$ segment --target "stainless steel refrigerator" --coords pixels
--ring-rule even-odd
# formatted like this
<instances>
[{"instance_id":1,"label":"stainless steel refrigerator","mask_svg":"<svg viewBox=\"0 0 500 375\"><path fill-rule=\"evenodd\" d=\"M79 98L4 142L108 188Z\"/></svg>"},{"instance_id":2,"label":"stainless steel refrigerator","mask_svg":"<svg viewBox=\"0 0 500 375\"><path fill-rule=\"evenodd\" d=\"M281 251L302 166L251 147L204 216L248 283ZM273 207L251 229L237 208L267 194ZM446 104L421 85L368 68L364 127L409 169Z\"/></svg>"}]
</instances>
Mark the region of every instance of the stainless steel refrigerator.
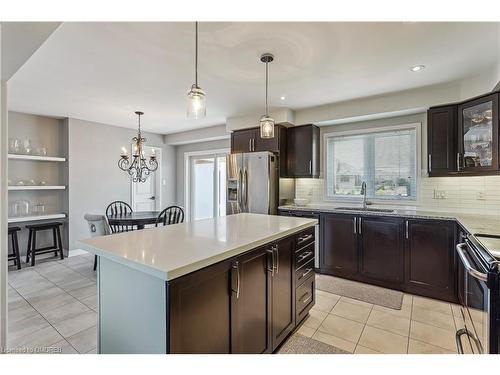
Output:
<instances>
[{"instance_id":1,"label":"stainless steel refrigerator","mask_svg":"<svg viewBox=\"0 0 500 375\"><path fill-rule=\"evenodd\" d=\"M277 208L279 200L279 196L278 157L270 152L255 152L249 153L231 154L227 156L227 180L226 211L227 215L243 212L266 214L277 214Z\"/></svg>"}]
</instances>

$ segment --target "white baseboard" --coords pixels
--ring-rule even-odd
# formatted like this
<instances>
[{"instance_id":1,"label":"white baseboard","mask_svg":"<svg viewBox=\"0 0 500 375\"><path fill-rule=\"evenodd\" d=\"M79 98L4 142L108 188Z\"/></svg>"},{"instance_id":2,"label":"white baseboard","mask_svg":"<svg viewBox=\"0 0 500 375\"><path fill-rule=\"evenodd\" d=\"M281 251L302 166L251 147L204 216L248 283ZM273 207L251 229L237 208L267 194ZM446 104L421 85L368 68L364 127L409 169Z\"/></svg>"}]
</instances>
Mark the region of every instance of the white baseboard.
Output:
<instances>
[{"instance_id":1,"label":"white baseboard","mask_svg":"<svg viewBox=\"0 0 500 375\"><path fill-rule=\"evenodd\" d=\"M88 254L88 252L82 249L72 249L74 250L69 250L68 255L68 257L83 255L84 255Z\"/></svg>"}]
</instances>

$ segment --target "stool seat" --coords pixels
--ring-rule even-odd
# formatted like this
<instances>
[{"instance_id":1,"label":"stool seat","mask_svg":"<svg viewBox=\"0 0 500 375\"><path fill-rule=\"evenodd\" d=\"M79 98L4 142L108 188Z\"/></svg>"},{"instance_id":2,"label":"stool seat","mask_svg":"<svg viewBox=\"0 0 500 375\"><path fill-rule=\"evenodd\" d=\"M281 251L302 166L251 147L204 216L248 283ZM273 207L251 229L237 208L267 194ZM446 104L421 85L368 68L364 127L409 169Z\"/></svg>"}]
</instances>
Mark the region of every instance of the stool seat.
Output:
<instances>
[{"instance_id":1,"label":"stool seat","mask_svg":"<svg viewBox=\"0 0 500 375\"><path fill-rule=\"evenodd\" d=\"M46 223L36 224L26 225L26 228L29 229L40 229L40 230L53 228L56 227L63 225L63 223L59 222L48 222L50 223Z\"/></svg>"},{"instance_id":2,"label":"stool seat","mask_svg":"<svg viewBox=\"0 0 500 375\"><path fill-rule=\"evenodd\" d=\"M17 266L17 269L21 269L21 265L19 247L18 241L17 232L21 230L21 228L19 227L8 227L8 235L11 236L11 241L12 253L8 253L8 261L13 261L15 266Z\"/></svg>"},{"instance_id":3,"label":"stool seat","mask_svg":"<svg viewBox=\"0 0 500 375\"><path fill-rule=\"evenodd\" d=\"M26 225L26 227L29 231L28 241L28 245L26 257L27 264L31 260L31 266L35 266L35 256L38 254L42 254L54 252L55 257L56 255L57 257L59 252L60 259L64 259L60 228L63 224L60 222L49 222L38 224ZM47 230L52 230L53 238L53 244L49 246L38 248L36 246L36 236L39 231L45 231Z\"/></svg>"}]
</instances>

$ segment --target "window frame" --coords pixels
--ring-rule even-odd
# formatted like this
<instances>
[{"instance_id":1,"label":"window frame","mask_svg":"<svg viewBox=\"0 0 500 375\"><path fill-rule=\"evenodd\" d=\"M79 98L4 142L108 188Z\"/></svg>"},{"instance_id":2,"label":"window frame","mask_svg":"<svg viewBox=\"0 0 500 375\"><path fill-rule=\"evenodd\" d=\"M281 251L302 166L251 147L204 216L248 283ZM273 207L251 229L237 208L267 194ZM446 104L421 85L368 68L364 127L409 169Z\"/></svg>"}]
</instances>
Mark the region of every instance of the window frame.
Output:
<instances>
[{"instance_id":1,"label":"window frame","mask_svg":"<svg viewBox=\"0 0 500 375\"><path fill-rule=\"evenodd\" d=\"M339 131L331 131L323 134L323 150L322 154L323 170L323 200L331 202L356 203L362 203L363 196L342 195L334 196L328 196L328 172L327 167L328 149L327 145L329 138L341 136L352 136L394 131L407 130L416 130L416 171L415 175L416 197L414 198L397 199L385 198L368 198L369 201L376 204L405 205L409 204L417 206L420 202L420 183L422 163L421 157L422 153L422 138L421 133L422 123L411 123L394 125Z\"/></svg>"}]
</instances>

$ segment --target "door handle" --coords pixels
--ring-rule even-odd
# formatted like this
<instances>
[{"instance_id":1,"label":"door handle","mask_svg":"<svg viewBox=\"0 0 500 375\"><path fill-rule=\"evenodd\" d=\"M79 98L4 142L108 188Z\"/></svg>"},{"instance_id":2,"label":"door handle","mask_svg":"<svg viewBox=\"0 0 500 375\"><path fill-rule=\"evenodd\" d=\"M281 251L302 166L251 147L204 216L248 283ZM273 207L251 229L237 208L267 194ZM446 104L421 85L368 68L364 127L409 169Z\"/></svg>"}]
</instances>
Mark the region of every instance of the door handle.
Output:
<instances>
[{"instance_id":1,"label":"door handle","mask_svg":"<svg viewBox=\"0 0 500 375\"><path fill-rule=\"evenodd\" d=\"M467 247L467 243L461 243L456 245L456 250L463 265L468 274L469 274L475 278L482 281L487 282L487 274L479 272L479 271L473 268L465 255L465 248Z\"/></svg>"},{"instance_id":2,"label":"door handle","mask_svg":"<svg viewBox=\"0 0 500 375\"><path fill-rule=\"evenodd\" d=\"M266 251L268 252L266 253L271 254L271 265L270 269L269 267L267 268L268 272L271 272L271 276L274 277L275 263L275 256L274 249L270 249Z\"/></svg>"},{"instance_id":3,"label":"door handle","mask_svg":"<svg viewBox=\"0 0 500 375\"><path fill-rule=\"evenodd\" d=\"M306 269L306 271L304 273L303 272L300 278L301 279L305 278L308 274L312 272L313 269L311 268L310 268Z\"/></svg>"},{"instance_id":4,"label":"door handle","mask_svg":"<svg viewBox=\"0 0 500 375\"><path fill-rule=\"evenodd\" d=\"M236 271L237 281L236 294L236 298L239 299L240 293L240 277L239 262L237 261L233 264L232 268ZM234 290L233 291L234 293Z\"/></svg>"},{"instance_id":5,"label":"door handle","mask_svg":"<svg viewBox=\"0 0 500 375\"><path fill-rule=\"evenodd\" d=\"M459 173L460 169L460 153L457 153L457 170Z\"/></svg>"},{"instance_id":6,"label":"door handle","mask_svg":"<svg viewBox=\"0 0 500 375\"><path fill-rule=\"evenodd\" d=\"M309 163L309 174L312 175L312 160L310 160Z\"/></svg>"},{"instance_id":7,"label":"door handle","mask_svg":"<svg viewBox=\"0 0 500 375\"><path fill-rule=\"evenodd\" d=\"M252 138L252 151L255 151L255 138Z\"/></svg>"},{"instance_id":8,"label":"door handle","mask_svg":"<svg viewBox=\"0 0 500 375\"><path fill-rule=\"evenodd\" d=\"M239 169L238 174L238 190L237 201L239 205L240 211L242 208L242 195L243 191L241 190L243 189L242 182L243 184L242 177L242 173L241 169Z\"/></svg>"},{"instance_id":9,"label":"door handle","mask_svg":"<svg viewBox=\"0 0 500 375\"><path fill-rule=\"evenodd\" d=\"M252 140L250 137L249 142L249 151L252 151Z\"/></svg>"},{"instance_id":10,"label":"door handle","mask_svg":"<svg viewBox=\"0 0 500 375\"><path fill-rule=\"evenodd\" d=\"M406 220L406 228L405 233L406 239L409 239L409 222L410 221Z\"/></svg>"},{"instance_id":11,"label":"door handle","mask_svg":"<svg viewBox=\"0 0 500 375\"><path fill-rule=\"evenodd\" d=\"M356 234L357 234L357 219L355 216L353 219L354 230L353 233Z\"/></svg>"},{"instance_id":12,"label":"door handle","mask_svg":"<svg viewBox=\"0 0 500 375\"><path fill-rule=\"evenodd\" d=\"M273 247L273 252L274 250L276 254L275 263L275 269L277 275L279 272L279 247L276 243Z\"/></svg>"},{"instance_id":13,"label":"door handle","mask_svg":"<svg viewBox=\"0 0 500 375\"><path fill-rule=\"evenodd\" d=\"M358 224L359 228L359 231L358 231L361 236L362 232L362 219L360 216Z\"/></svg>"},{"instance_id":14,"label":"door handle","mask_svg":"<svg viewBox=\"0 0 500 375\"><path fill-rule=\"evenodd\" d=\"M430 154L428 154L428 171L431 172L432 170L432 155Z\"/></svg>"},{"instance_id":15,"label":"door handle","mask_svg":"<svg viewBox=\"0 0 500 375\"><path fill-rule=\"evenodd\" d=\"M245 206L248 211L248 173L246 169L245 169L244 173L245 185Z\"/></svg>"},{"instance_id":16,"label":"door handle","mask_svg":"<svg viewBox=\"0 0 500 375\"><path fill-rule=\"evenodd\" d=\"M156 199L155 196L153 196L149 198L151 200L155 200Z\"/></svg>"}]
</instances>

